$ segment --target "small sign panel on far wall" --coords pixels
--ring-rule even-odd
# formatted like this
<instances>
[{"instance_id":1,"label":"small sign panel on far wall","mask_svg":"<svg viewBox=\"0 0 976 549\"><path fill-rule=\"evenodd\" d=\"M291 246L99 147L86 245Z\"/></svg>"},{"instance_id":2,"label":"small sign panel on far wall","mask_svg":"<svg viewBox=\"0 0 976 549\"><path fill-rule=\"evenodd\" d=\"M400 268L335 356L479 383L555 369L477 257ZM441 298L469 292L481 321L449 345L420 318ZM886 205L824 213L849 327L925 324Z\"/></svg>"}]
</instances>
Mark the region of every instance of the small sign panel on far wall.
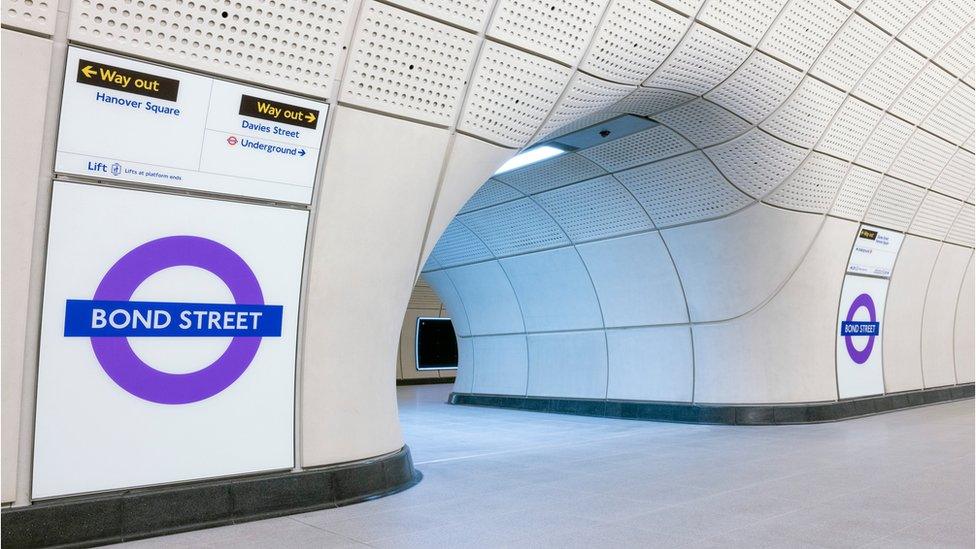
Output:
<instances>
[{"instance_id":1,"label":"small sign panel on far wall","mask_svg":"<svg viewBox=\"0 0 976 549\"><path fill-rule=\"evenodd\" d=\"M866 225L862 225L855 240L849 262L847 272L851 274L855 274L890 278L898 252L904 237L901 233Z\"/></svg>"},{"instance_id":2,"label":"small sign panel on far wall","mask_svg":"<svg viewBox=\"0 0 976 549\"><path fill-rule=\"evenodd\" d=\"M62 105L55 171L105 180L115 180L305 204L310 203L328 107L325 103L75 47L69 47Z\"/></svg>"}]
</instances>

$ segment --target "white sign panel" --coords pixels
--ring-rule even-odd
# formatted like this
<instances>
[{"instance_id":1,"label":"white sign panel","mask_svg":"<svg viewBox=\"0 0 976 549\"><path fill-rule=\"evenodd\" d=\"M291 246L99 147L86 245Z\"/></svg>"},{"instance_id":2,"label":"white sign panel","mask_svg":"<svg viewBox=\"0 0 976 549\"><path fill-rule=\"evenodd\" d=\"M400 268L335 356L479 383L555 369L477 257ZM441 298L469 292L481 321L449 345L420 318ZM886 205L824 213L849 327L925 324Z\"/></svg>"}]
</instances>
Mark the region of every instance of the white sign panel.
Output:
<instances>
[{"instance_id":1,"label":"white sign panel","mask_svg":"<svg viewBox=\"0 0 976 549\"><path fill-rule=\"evenodd\" d=\"M846 398L882 394L884 390L882 363L882 325L888 280L861 276L849 275L845 277L838 314L836 355L839 398Z\"/></svg>"},{"instance_id":2,"label":"white sign panel","mask_svg":"<svg viewBox=\"0 0 976 549\"><path fill-rule=\"evenodd\" d=\"M56 181L53 196L42 320L33 475L33 497L40 498L292 467L296 333L307 216L306 211L109 188Z\"/></svg>"},{"instance_id":3,"label":"white sign panel","mask_svg":"<svg viewBox=\"0 0 976 549\"><path fill-rule=\"evenodd\" d=\"M328 104L106 54L73 47L68 52L55 171L107 180L117 180L298 203L310 203Z\"/></svg>"},{"instance_id":4,"label":"white sign panel","mask_svg":"<svg viewBox=\"0 0 976 549\"><path fill-rule=\"evenodd\" d=\"M859 231L852 250L847 271L849 273L875 276L890 278L897 255L904 237L902 233L874 227L862 225Z\"/></svg>"}]
</instances>

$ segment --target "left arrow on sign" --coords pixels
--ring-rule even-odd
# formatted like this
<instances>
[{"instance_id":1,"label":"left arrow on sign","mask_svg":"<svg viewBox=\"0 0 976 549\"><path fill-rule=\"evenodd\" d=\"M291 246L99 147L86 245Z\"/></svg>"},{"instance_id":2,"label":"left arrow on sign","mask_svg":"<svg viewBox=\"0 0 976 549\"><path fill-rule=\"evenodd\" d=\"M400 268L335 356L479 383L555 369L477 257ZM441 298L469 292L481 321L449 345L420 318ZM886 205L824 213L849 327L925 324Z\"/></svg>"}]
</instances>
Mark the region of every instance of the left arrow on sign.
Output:
<instances>
[{"instance_id":1,"label":"left arrow on sign","mask_svg":"<svg viewBox=\"0 0 976 549\"><path fill-rule=\"evenodd\" d=\"M81 71L85 77L90 78L96 74L96 72L93 68L92 65L87 65L81 69Z\"/></svg>"}]
</instances>

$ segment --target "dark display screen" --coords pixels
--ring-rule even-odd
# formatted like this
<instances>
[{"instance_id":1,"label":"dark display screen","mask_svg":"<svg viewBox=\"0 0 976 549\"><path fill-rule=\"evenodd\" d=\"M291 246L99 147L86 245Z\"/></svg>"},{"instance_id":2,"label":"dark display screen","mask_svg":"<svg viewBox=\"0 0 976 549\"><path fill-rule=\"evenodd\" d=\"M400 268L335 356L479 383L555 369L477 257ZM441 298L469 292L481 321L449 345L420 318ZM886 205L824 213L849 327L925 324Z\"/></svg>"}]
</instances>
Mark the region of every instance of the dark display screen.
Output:
<instances>
[{"instance_id":1,"label":"dark display screen","mask_svg":"<svg viewBox=\"0 0 976 549\"><path fill-rule=\"evenodd\" d=\"M443 369L456 368L458 361L457 341L451 320L446 318L422 318L417 319L416 346L417 370Z\"/></svg>"}]
</instances>

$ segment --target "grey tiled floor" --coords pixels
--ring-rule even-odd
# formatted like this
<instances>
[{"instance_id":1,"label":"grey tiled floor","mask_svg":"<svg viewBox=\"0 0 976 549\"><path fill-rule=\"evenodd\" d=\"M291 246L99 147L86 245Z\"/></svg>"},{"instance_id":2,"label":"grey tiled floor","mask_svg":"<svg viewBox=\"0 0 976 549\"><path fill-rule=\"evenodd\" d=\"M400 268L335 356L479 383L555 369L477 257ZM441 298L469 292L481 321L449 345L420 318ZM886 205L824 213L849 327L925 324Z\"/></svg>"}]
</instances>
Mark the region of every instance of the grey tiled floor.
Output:
<instances>
[{"instance_id":1,"label":"grey tiled floor","mask_svg":"<svg viewBox=\"0 0 976 549\"><path fill-rule=\"evenodd\" d=\"M348 507L146 540L129 545L136 547L559 547L792 547L974 547L974 401L962 401L831 424L765 427L700 426L578 417L445 405L450 385L399 388L399 404L405 437L425 478L418 486L396 495Z\"/></svg>"}]
</instances>

